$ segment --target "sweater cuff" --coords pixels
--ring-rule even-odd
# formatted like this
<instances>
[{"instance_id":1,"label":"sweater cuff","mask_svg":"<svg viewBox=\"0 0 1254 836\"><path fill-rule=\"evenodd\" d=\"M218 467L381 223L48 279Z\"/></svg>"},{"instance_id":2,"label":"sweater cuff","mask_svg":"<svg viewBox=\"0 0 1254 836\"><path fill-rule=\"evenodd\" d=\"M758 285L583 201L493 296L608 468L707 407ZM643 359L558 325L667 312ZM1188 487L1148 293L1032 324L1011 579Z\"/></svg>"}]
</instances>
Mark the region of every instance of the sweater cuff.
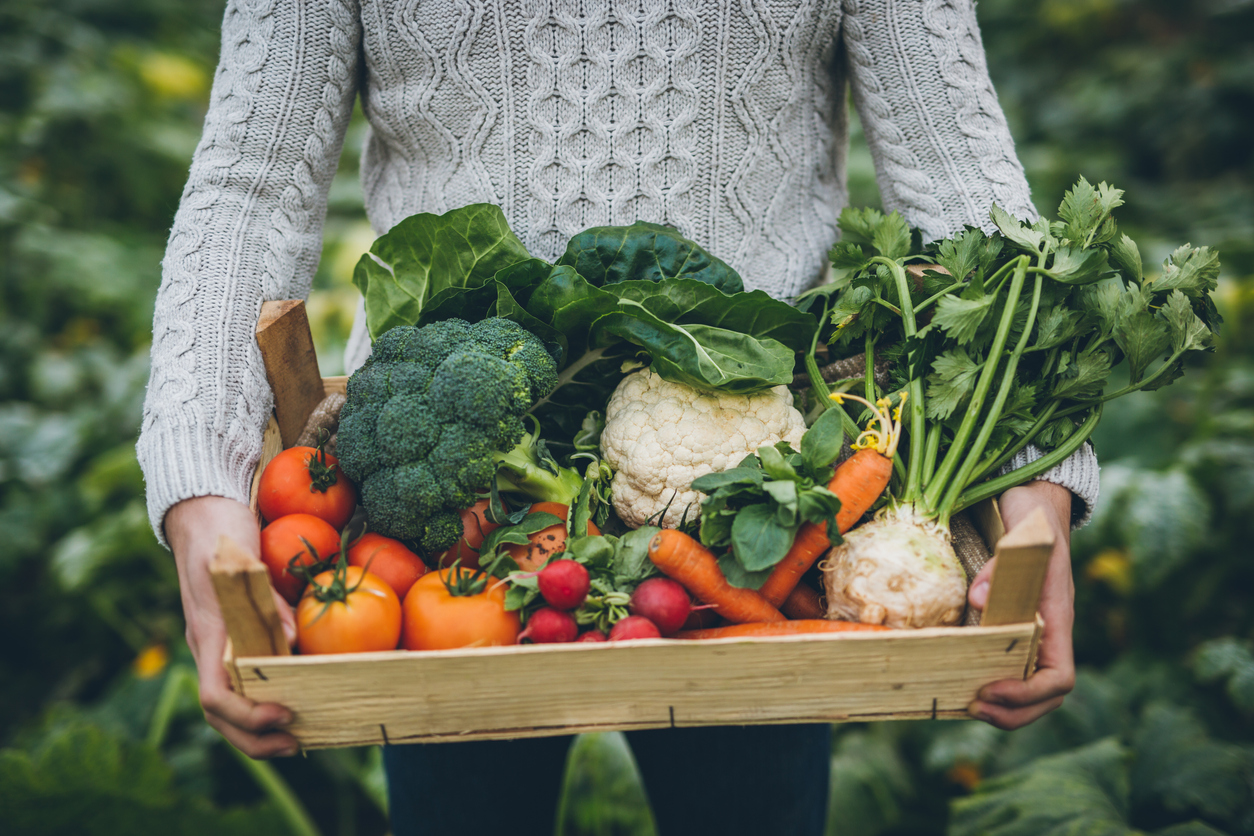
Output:
<instances>
[{"instance_id":1,"label":"sweater cuff","mask_svg":"<svg viewBox=\"0 0 1254 836\"><path fill-rule=\"evenodd\" d=\"M1072 530L1082 528L1090 521L1099 496L1100 483L1098 462L1091 444L1086 442L1082 447L1057 466L1037 476L1037 480L1050 482L1068 488L1073 493ZM1043 457L1044 453L1034 445L1029 445L999 470L1000 476L1023 467Z\"/></svg>"},{"instance_id":2,"label":"sweater cuff","mask_svg":"<svg viewBox=\"0 0 1254 836\"><path fill-rule=\"evenodd\" d=\"M172 506L186 499L203 496L219 496L236 500L247 505L250 497L252 477L260 457L261 448L259 432L255 445L232 443L211 428L193 425L189 426L157 421L145 428L137 445L137 457L145 475L147 508L154 533L162 546L169 548L163 529L164 517Z\"/></svg>"}]
</instances>

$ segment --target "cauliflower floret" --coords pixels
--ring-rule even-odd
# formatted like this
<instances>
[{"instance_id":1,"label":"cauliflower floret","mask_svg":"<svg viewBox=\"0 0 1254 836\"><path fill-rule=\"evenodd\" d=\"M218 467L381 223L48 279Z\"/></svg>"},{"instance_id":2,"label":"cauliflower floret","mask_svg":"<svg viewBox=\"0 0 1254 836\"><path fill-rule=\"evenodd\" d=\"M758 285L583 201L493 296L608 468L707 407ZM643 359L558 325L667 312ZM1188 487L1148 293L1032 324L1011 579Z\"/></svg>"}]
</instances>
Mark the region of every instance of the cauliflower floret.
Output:
<instances>
[{"instance_id":1,"label":"cauliflower floret","mask_svg":"<svg viewBox=\"0 0 1254 836\"><path fill-rule=\"evenodd\" d=\"M668 381L648 368L631 374L622 380L609 400L601 443L603 459L617 470L612 482L613 504L621 520L635 529L670 505L660 525L674 528L686 512L689 520L697 517L702 494L689 488L692 481L702 475L735 467L746 455L783 440L797 448L805 431L804 417L792 404L792 396L783 385L754 395L713 394Z\"/></svg>"}]
</instances>

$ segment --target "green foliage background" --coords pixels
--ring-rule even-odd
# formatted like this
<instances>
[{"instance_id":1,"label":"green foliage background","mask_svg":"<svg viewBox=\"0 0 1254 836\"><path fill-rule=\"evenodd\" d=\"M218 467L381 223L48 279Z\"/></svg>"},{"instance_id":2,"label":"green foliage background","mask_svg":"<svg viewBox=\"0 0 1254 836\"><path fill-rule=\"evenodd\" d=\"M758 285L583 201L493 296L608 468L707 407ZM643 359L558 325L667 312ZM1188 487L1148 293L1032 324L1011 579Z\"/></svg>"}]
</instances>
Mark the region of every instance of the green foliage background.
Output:
<instances>
[{"instance_id":1,"label":"green foliage background","mask_svg":"<svg viewBox=\"0 0 1254 836\"><path fill-rule=\"evenodd\" d=\"M979 10L991 70L1037 198L1053 202L1081 174L1128 190L1120 219L1153 264L1184 240L1219 248L1225 265L1219 296L1225 323L1218 349L1176 386L1112 404L1096 439L1103 466L1103 499L1097 519L1075 539L1080 680L1062 710L1013 735L976 723L903 723L840 727L833 748L832 834L1252 834L1254 825L1254 339L1254 2L1238 0L982 0ZM172 562L150 535L133 447L147 372L147 349L161 252L199 132L216 55L221 0L0 0L0 533L0 629L9 636L0 663L0 817L11 833L258 832L382 833L387 830L378 753L352 749L259 766L237 756L200 720ZM374 238L363 218L355 161L363 124L356 119L333 189L324 252L310 305L325 373L334 373L353 311L352 265ZM563 812L566 834L652 833L645 800L620 737L583 737L574 751ZM854 204L878 203L869 154L856 142L849 171Z\"/></svg>"}]
</instances>

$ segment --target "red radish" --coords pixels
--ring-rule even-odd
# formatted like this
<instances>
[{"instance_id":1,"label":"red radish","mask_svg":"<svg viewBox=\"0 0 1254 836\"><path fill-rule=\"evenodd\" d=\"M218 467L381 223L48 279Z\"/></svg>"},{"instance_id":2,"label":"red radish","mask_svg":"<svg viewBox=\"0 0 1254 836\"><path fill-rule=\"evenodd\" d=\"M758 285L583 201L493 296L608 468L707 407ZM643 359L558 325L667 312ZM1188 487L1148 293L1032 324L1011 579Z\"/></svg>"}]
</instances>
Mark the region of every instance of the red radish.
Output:
<instances>
[{"instance_id":1,"label":"red radish","mask_svg":"<svg viewBox=\"0 0 1254 836\"><path fill-rule=\"evenodd\" d=\"M608 641L606 634L598 630L593 629L582 633L576 640L577 643L597 643Z\"/></svg>"},{"instance_id":2,"label":"red radish","mask_svg":"<svg viewBox=\"0 0 1254 836\"><path fill-rule=\"evenodd\" d=\"M578 626L571 614L549 607L544 607L532 614L527 623L526 627L518 636L519 643L526 639L533 643L565 643L575 641L578 634Z\"/></svg>"},{"instance_id":3,"label":"red radish","mask_svg":"<svg viewBox=\"0 0 1254 836\"><path fill-rule=\"evenodd\" d=\"M623 618L612 627L609 636L610 641L647 638L662 638L661 634L655 624L647 618L633 615Z\"/></svg>"},{"instance_id":4,"label":"red radish","mask_svg":"<svg viewBox=\"0 0 1254 836\"><path fill-rule=\"evenodd\" d=\"M629 609L633 615L642 616L652 621L662 636L670 636L682 628L691 611L691 603L688 593L680 583L671 579L658 577L646 580L637 587L630 600Z\"/></svg>"},{"instance_id":5,"label":"red radish","mask_svg":"<svg viewBox=\"0 0 1254 836\"><path fill-rule=\"evenodd\" d=\"M584 566L573 560L561 559L550 563L538 573L537 578L540 592L549 605L560 610L572 610L578 608L584 602L590 587L590 581L588 573Z\"/></svg>"}]
</instances>

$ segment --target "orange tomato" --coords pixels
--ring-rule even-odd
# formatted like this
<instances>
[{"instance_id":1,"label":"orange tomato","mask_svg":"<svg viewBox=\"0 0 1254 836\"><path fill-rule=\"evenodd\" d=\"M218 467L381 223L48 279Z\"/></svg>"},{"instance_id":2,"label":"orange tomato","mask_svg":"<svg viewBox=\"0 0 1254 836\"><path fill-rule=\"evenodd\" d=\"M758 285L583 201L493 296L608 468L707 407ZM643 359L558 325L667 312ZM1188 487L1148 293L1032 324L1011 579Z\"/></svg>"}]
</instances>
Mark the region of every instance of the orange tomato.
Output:
<instances>
[{"instance_id":1,"label":"orange tomato","mask_svg":"<svg viewBox=\"0 0 1254 836\"><path fill-rule=\"evenodd\" d=\"M530 535L528 544L505 544L504 549L524 571L535 571L540 569L552 555L565 551L566 539L566 525L553 525ZM531 507L529 513L546 512L556 516L565 522L569 513L569 505L552 502L536 502ZM598 527L589 519L587 534L596 536L600 534Z\"/></svg>"},{"instance_id":2,"label":"orange tomato","mask_svg":"<svg viewBox=\"0 0 1254 836\"><path fill-rule=\"evenodd\" d=\"M445 579L452 581L450 568L429 573L416 581L404 599L402 647L409 650L429 650L516 644L521 627L518 614L504 609L506 585L497 579L480 577L486 580L485 590L475 595L453 596L445 586Z\"/></svg>"},{"instance_id":3,"label":"orange tomato","mask_svg":"<svg viewBox=\"0 0 1254 836\"><path fill-rule=\"evenodd\" d=\"M340 534L325 520L309 514L292 514L276 519L263 529L260 536L261 556L269 571L271 581L276 589L289 604L297 604L306 583L288 571L290 562L295 558L297 565L308 566L319 560L337 555L340 548ZM316 551L316 557L310 553L305 541Z\"/></svg>"},{"instance_id":4,"label":"orange tomato","mask_svg":"<svg viewBox=\"0 0 1254 836\"><path fill-rule=\"evenodd\" d=\"M395 649L401 633L402 617L400 602L392 588L379 577L356 566L348 566L342 579L345 600L321 601L318 597L315 588L332 586L334 579L334 570L319 574L301 599L297 609L298 647L303 654L317 654L363 652Z\"/></svg>"},{"instance_id":5,"label":"orange tomato","mask_svg":"<svg viewBox=\"0 0 1254 836\"><path fill-rule=\"evenodd\" d=\"M337 457L320 453L317 448L300 446L281 451L265 468L259 481L258 506L264 518L271 522L289 514L304 513L319 517L337 529L342 529L348 522L356 508L357 494L355 487L339 469Z\"/></svg>"},{"instance_id":6,"label":"orange tomato","mask_svg":"<svg viewBox=\"0 0 1254 836\"><path fill-rule=\"evenodd\" d=\"M420 557L407 548L402 542L371 532L362 535L348 551L348 564L366 569L386 582L395 592L399 599L403 599L414 582L428 572L427 567Z\"/></svg>"},{"instance_id":7,"label":"orange tomato","mask_svg":"<svg viewBox=\"0 0 1254 836\"><path fill-rule=\"evenodd\" d=\"M463 536L453 547L437 556L436 565L440 567L450 566L459 558L463 567L474 569L479 568L479 550L486 536L498 526L485 518L490 502L485 498L475 503L472 507L459 512L463 526Z\"/></svg>"}]
</instances>

